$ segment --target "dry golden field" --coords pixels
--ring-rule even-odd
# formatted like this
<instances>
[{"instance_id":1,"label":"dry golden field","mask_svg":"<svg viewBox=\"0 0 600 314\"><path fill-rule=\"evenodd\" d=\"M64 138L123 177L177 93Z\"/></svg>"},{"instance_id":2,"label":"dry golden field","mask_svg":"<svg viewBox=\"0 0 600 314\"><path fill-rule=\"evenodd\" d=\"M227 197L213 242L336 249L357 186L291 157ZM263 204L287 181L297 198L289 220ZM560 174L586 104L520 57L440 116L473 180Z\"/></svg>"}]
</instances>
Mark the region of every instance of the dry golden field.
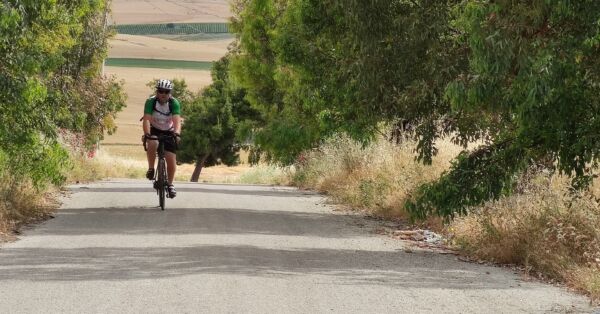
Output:
<instances>
[{"instance_id":1,"label":"dry golden field","mask_svg":"<svg viewBox=\"0 0 600 314\"><path fill-rule=\"evenodd\" d=\"M225 22L231 16L229 4L228 0L114 0L112 3L113 15L113 22L117 24L139 24L162 23L185 23L208 22Z\"/></svg>"},{"instance_id":2,"label":"dry golden field","mask_svg":"<svg viewBox=\"0 0 600 314\"><path fill-rule=\"evenodd\" d=\"M109 58L132 58L155 59L177 60L200 61L212 61L217 60L223 56L227 51L227 46L231 43L231 39L223 39L199 41L178 41L146 36L119 34L110 41Z\"/></svg>"}]
</instances>

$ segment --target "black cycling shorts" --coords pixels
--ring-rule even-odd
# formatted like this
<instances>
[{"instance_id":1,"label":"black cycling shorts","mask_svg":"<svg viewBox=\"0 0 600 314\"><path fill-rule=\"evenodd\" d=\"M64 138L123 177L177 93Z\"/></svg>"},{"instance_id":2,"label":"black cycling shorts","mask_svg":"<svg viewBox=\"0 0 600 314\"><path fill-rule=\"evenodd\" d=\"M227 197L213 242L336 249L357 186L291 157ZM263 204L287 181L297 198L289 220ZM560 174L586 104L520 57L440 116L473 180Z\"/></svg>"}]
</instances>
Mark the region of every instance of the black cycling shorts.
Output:
<instances>
[{"instance_id":1,"label":"black cycling shorts","mask_svg":"<svg viewBox=\"0 0 600 314\"><path fill-rule=\"evenodd\" d=\"M165 141L165 151L167 151L175 154L177 150L177 145L174 137L172 137ZM162 135L173 135L173 131L166 131L160 130L152 126L151 127L150 134L155 136Z\"/></svg>"}]
</instances>

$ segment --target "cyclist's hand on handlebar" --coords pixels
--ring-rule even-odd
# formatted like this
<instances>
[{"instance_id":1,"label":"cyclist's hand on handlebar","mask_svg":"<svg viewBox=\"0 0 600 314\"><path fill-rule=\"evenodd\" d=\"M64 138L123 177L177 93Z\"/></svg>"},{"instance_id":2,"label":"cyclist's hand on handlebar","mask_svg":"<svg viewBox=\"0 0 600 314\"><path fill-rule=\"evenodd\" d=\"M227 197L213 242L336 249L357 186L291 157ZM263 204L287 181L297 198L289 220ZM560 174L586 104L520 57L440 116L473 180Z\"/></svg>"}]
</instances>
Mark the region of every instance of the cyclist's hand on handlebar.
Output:
<instances>
[{"instance_id":1,"label":"cyclist's hand on handlebar","mask_svg":"<svg viewBox=\"0 0 600 314\"><path fill-rule=\"evenodd\" d=\"M175 132L173 132L173 135L177 144L179 144L181 140L180 134Z\"/></svg>"}]
</instances>

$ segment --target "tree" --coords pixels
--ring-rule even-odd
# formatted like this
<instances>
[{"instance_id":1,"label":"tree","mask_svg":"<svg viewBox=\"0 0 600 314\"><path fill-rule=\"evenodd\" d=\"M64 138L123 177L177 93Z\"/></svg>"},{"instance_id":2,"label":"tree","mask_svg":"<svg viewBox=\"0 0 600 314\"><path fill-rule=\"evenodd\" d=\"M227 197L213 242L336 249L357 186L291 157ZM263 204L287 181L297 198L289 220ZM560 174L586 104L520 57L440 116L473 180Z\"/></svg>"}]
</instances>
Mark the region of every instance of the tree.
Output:
<instances>
[{"instance_id":1,"label":"tree","mask_svg":"<svg viewBox=\"0 0 600 314\"><path fill-rule=\"evenodd\" d=\"M201 92L199 96L195 97L183 111L185 122L182 132L181 148L178 154L178 159L183 162L195 162L195 169L191 178L191 182L197 182L203 167L220 164L233 165L239 163L239 151L244 144L244 137L241 141L238 136L242 121L246 119L256 120L258 115L249 105L245 98L245 91L237 87L230 82L228 73L230 55L227 55L214 63L211 72L213 82Z\"/></svg>"},{"instance_id":2,"label":"tree","mask_svg":"<svg viewBox=\"0 0 600 314\"><path fill-rule=\"evenodd\" d=\"M599 63L600 47L600 3L591 0L574 2L560 1L553 2L541 1L522 2L498 1L493 3L469 1L462 5L455 24L462 34L457 40L469 48L469 69L457 77L447 88L447 97L451 103L452 114L459 118L468 117L457 130L460 137L488 140L486 144L474 151L461 154L450 170L436 182L423 186L416 194L415 201L409 204L409 208L418 218L433 213L447 217L467 213L469 207L511 193L517 175L532 164L572 176L574 188L587 187L597 168L600 149L600 71ZM465 122L476 121L469 126Z\"/></svg>"},{"instance_id":3,"label":"tree","mask_svg":"<svg viewBox=\"0 0 600 314\"><path fill-rule=\"evenodd\" d=\"M115 126L110 123L114 114L124 106L124 97L120 85L113 80L101 77L98 69L106 53L106 40L110 35L105 28L105 18L109 12L109 1L76 2L64 1L21 1L8 0L0 2L0 113L0 153L16 183L28 178L38 185L48 182L59 184L64 180L62 173L67 165L66 153L57 140L59 127L83 134L89 144L101 138L104 131L112 131Z\"/></svg>"},{"instance_id":4,"label":"tree","mask_svg":"<svg viewBox=\"0 0 600 314\"><path fill-rule=\"evenodd\" d=\"M248 100L265 121L255 132L255 141L279 162L291 163L300 151L318 146L321 140L335 132L344 131L356 139L367 141L379 132L380 126L411 124L417 142L418 158L428 164L437 151L435 144L438 138L448 137L466 149L438 181L421 187L406 206L415 217L437 214L446 217L467 213L469 207L512 192L515 180L523 170L535 164L573 176L573 187L580 188L589 183L598 162L600 125L598 60L600 41L599 30L600 2L591 0L578 1L543 1L517 2L512 1L404 0L384 1L249 0L236 2L233 29L240 40L239 53L233 61L233 77L248 93ZM483 145L472 151L466 150L468 143L483 141Z\"/></svg>"},{"instance_id":5,"label":"tree","mask_svg":"<svg viewBox=\"0 0 600 314\"><path fill-rule=\"evenodd\" d=\"M273 43L276 26L285 10L287 1L279 0L260 0L258 1L237 1L234 5L236 14L231 27L237 34L239 43L234 49L238 52L232 55L231 64L232 80L241 86L247 93L246 98L254 110L260 113L260 122L248 127L253 141L253 148L267 159L276 162L291 163L296 155L308 147L306 143L319 139L314 124L310 123L312 116L303 116L296 111L294 107L286 106L285 91L285 79L277 59L277 52Z\"/></svg>"},{"instance_id":6,"label":"tree","mask_svg":"<svg viewBox=\"0 0 600 314\"><path fill-rule=\"evenodd\" d=\"M321 1L307 0L285 1L264 1L246 2L232 29L238 33L242 53L233 62L233 75L248 92L250 103L264 115L265 123L256 136L257 142L279 161L290 164L302 150L314 148L325 138L336 132L344 131L354 138L366 142L381 132L381 125L406 121L415 126L420 158L429 163L435 151L435 139L450 132L451 128L442 126L438 123L448 111L449 105L443 97L445 87L466 64L461 57L464 53L452 40L452 29L448 28L453 1Z\"/></svg>"}]
</instances>

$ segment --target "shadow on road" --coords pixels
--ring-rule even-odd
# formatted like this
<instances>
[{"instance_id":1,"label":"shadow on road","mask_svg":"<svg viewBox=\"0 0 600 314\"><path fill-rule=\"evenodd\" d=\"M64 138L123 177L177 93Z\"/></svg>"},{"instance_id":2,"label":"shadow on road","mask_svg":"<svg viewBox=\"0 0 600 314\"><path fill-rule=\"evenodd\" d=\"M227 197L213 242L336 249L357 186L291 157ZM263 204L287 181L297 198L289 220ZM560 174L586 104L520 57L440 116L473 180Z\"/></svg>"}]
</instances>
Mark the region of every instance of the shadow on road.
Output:
<instances>
[{"instance_id":1,"label":"shadow on road","mask_svg":"<svg viewBox=\"0 0 600 314\"><path fill-rule=\"evenodd\" d=\"M34 234L52 235L137 234L155 234L159 233L172 234L252 234L333 237L337 238L341 237L364 236L366 232L357 230L348 226L354 220L350 217L343 215L304 212L244 209L211 209L169 208L164 212L154 208L124 208L64 209L59 212L59 219L49 222L53 224L51 228L35 228Z\"/></svg>"},{"instance_id":2,"label":"shadow on road","mask_svg":"<svg viewBox=\"0 0 600 314\"><path fill-rule=\"evenodd\" d=\"M392 285L398 287L422 287L446 289L505 289L518 284L513 280L488 274L477 266L469 265L454 261L446 257L428 253L383 252L321 249L293 250L269 249L250 246L200 246L196 247L172 248L165 247L149 248L16 249L3 250L0 266L0 281L11 280L55 281L104 280L126 280L151 279L200 274L235 274L249 276L283 277L305 275L320 275L333 276L333 283L340 284Z\"/></svg>"},{"instance_id":3,"label":"shadow on road","mask_svg":"<svg viewBox=\"0 0 600 314\"><path fill-rule=\"evenodd\" d=\"M115 281L166 278L195 275L234 275L277 278L304 277L326 284L353 285L381 285L399 287L454 289L507 289L515 286L519 283L512 277L479 265L472 265L457 261L452 257L423 252L407 253L402 250L392 251L391 246L372 247L364 246L372 236L361 227L367 223L364 219L317 210L296 211L307 202L299 205L286 198L280 206L270 203L270 209L262 206L272 200L262 199L254 204L255 209L224 208L170 208L164 212L154 208L82 208L61 210L56 218L26 233L33 241L24 246L15 245L0 249L0 281L85 281L96 280ZM307 197L304 193L291 191L250 191L204 188L198 187L189 190L212 193ZM189 239L204 239L205 242L192 240L184 243L169 242L168 235L190 235ZM144 247L128 244L128 237L152 242L142 242ZM119 242L118 247L111 247L110 242L102 242L104 234ZM237 242L206 242L206 239L221 238L228 240L235 237ZM267 241L265 245L245 241L247 237ZM44 246L49 241L57 241L53 236L60 238L52 247ZM124 191L138 192L148 190L133 188ZM289 239L306 242L296 246ZM96 189L100 192L110 192L112 189ZM344 241L342 246L336 246L340 239ZM86 193L95 189L85 189ZM88 245L87 241L97 241Z\"/></svg>"}]
</instances>

